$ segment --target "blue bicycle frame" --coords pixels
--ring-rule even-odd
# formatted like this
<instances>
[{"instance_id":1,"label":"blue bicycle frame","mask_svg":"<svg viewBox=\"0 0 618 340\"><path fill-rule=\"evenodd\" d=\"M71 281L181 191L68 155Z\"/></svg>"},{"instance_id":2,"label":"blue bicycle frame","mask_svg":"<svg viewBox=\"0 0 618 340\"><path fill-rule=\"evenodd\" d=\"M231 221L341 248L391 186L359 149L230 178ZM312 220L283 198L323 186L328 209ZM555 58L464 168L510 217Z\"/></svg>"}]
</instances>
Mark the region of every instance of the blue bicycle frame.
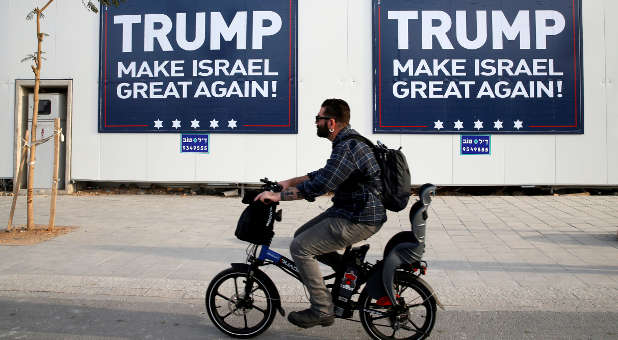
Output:
<instances>
[{"instance_id":1,"label":"blue bicycle frame","mask_svg":"<svg viewBox=\"0 0 618 340\"><path fill-rule=\"evenodd\" d=\"M294 262L290 259L282 255L271 249L270 249L268 245L263 245L257 258L258 261L265 264L272 264L278 267L284 271L298 280L302 281L298 272L298 270Z\"/></svg>"}]
</instances>

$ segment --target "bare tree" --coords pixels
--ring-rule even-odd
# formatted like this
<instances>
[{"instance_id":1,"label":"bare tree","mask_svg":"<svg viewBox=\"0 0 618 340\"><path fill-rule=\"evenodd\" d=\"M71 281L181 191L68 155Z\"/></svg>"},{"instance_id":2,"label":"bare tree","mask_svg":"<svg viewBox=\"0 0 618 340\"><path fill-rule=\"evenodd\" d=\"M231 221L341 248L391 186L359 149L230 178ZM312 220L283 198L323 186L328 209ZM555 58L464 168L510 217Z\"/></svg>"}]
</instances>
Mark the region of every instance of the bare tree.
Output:
<instances>
[{"instance_id":1,"label":"bare tree","mask_svg":"<svg viewBox=\"0 0 618 340\"><path fill-rule=\"evenodd\" d=\"M27 197L27 229L31 230L34 226L33 193L34 173L36 157L36 134L39 100L40 78L43 58L42 45L44 38L47 34L41 32L41 19L44 18L44 12L55 0L50 0L41 8L37 7L27 15L27 19L32 20L36 15L37 39L37 51L25 57L22 62L30 60L34 63L31 67L35 76L34 99L32 123L30 130L31 135L30 146L31 144L28 166ZM85 8L94 13L98 13L98 8L92 0L81 0ZM98 0L101 5L112 5L117 6L126 0Z\"/></svg>"}]
</instances>

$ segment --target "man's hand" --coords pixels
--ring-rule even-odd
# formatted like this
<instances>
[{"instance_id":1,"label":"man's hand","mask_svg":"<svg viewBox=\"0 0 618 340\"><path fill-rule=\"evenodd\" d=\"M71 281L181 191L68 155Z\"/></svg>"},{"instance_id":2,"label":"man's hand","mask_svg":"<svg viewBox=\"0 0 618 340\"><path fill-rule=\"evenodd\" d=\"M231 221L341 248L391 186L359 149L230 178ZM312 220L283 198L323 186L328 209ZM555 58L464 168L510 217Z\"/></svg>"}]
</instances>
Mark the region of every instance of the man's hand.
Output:
<instances>
[{"instance_id":1,"label":"man's hand","mask_svg":"<svg viewBox=\"0 0 618 340\"><path fill-rule=\"evenodd\" d=\"M259 200L266 204L274 202L279 202L281 199L281 195L282 194L269 191L265 191L259 194L258 194L254 200L255 201Z\"/></svg>"},{"instance_id":2,"label":"man's hand","mask_svg":"<svg viewBox=\"0 0 618 340\"><path fill-rule=\"evenodd\" d=\"M282 187L282 191L285 190L291 186L292 186L292 179L288 179L290 180L286 180L278 182L278 184Z\"/></svg>"}]
</instances>

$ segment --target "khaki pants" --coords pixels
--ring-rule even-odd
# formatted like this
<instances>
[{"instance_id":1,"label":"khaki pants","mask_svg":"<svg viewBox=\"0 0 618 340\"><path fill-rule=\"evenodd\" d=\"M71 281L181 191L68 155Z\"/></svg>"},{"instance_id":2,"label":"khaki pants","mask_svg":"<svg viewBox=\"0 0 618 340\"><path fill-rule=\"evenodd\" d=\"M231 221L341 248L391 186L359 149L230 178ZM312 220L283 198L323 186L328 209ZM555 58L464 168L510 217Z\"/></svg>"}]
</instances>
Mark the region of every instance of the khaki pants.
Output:
<instances>
[{"instance_id":1,"label":"khaki pants","mask_svg":"<svg viewBox=\"0 0 618 340\"><path fill-rule=\"evenodd\" d=\"M348 246L366 239L376 233L382 227L358 223L354 223L346 219L325 216L324 212L299 228L295 233L294 238L290 246L291 255L298 269L302 281L308 289L312 310L332 315L335 311L331 295L325 285L315 256L343 249Z\"/></svg>"}]
</instances>

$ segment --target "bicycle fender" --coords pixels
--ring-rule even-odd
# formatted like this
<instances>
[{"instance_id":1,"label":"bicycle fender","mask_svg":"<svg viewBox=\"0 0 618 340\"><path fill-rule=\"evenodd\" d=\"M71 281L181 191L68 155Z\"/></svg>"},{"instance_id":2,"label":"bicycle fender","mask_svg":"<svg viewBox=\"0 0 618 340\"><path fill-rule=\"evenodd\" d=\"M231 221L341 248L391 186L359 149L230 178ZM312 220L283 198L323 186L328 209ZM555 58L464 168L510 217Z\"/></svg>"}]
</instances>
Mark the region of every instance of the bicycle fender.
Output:
<instances>
[{"instance_id":1,"label":"bicycle fender","mask_svg":"<svg viewBox=\"0 0 618 340\"><path fill-rule=\"evenodd\" d=\"M369 296L375 299L389 295L385 287L384 281L387 281L392 287L392 280L383 280L383 267L384 263L382 261L378 266L373 274L368 280L366 286L366 291ZM426 289L435 300L437 305L443 310L447 310L446 309L439 299L435 291L425 280L418 276L414 275L413 278ZM394 278L394 269L392 277ZM392 291L391 294L395 294Z\"/></svg>"},{"instance_id":2,"label":"bicycle fender","mask_svg":"<svg viewBox=\"0 0 618 340\"><path fill-rule=\"evenodd\" d=\"M382 274L383 262L379 262L374 269L373 273L368 279L366 284L365 289L370 297L377 299L386 295L387 295L386 291L382 283Z\"/></svg>"},{"instance_id":3,"label":"bicycle fender","mask_svg":"<svg viewBox=\"0 0 618 340\"><path fill-rule=\"evenodd\" d=\"M261 270L257 268L253 270L253 275L259 278L268 288L273 294L273 296L271 299L275 308L281 315L281 316L285 316L285 312L281 305L281 299L278 291L275 285L271 279ZM236 270L247 272L250 272L252 269L248 264L244 263L231 263L231 267Z\"/></svg>"},{"instance_id":4,"label":"bicycle fender","mask_svg":"<svg viewBox=\"0 0 618 340\"><path fill-rule=\"evenodd\" d=\"M434 289L423 279L421 277L415 276L416 281L422 285L423 287L429 291L431 296L433 296L435 300L437 305L443 310L446 310L444 306L439 299Z\"/></svg>"}]
</instances>

